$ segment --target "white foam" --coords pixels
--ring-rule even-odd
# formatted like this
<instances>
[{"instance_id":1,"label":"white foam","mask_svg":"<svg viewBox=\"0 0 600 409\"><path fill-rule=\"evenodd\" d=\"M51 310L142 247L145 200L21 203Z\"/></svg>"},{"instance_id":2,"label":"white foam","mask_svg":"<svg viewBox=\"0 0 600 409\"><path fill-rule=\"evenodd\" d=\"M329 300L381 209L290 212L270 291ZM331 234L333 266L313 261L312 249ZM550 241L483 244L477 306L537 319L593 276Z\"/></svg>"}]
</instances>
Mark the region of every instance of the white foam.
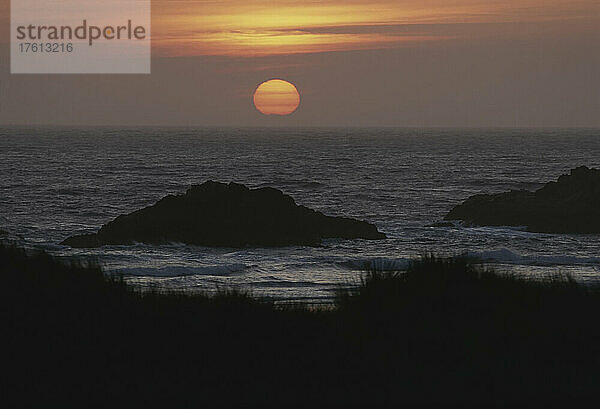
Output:
<instances>
[{"instance_id":1,"label":"white foam","mask_svg":"<svg viewBox=\"0 0 600 409\"><path fill-rule=\"evenodd\" d=\"M242 273L247 267L243 264L228 264L226 265L196 266L174 266L152 267L142 267L122 268L112 269L111 272L131 276L173 277L184 276L202 275L205 276L227 276Z\"/></svg>"},{"instance_id":2,"label":"white foam","mask_svg":"<svg viewBox=\"0 0 600 409\"><path fill-rule=\"evenodd\" d=\"M466 253L467 256L477 258L483 261L507 264L549 266L566 265L600 264L600 257L580 257L572 255L546 255L542 254L530 255L523 255L506 248L498 248L500 249L477 251L471 251Z\"/></svg>"},{"instance_id":3,"label":"white foam","mask_svg":"<svg viewBox=\"0 0 600 409\"><path fill-rule=\"evenodd\" d=\"M362 258L344 261L337 264L352 270L367 271L398 271L405 270L410 263L410 259L406 258L389 258L377 257L373 258Z\"/></svg>"}]
</instances>

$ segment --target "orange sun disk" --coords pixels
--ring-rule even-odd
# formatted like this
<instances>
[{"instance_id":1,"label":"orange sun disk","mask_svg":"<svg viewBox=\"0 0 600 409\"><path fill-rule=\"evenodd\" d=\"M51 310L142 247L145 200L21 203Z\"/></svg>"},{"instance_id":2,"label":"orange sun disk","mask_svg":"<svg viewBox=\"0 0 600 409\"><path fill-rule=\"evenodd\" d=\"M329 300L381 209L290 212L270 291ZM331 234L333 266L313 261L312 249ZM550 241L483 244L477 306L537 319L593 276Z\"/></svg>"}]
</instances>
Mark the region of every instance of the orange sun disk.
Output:
<instances>
[{"instance_id":1,"label":"orange sun disk","mask_svg":"<svg viewBox=\"0 0 600 409\"><path fill-rule=\"evenodd\" d=\"M292 113L298 108L300 101L300 96L295 86L289 82L278 79L273 79L264 82L259 85L255 91L253 99L255 107L263 114L268 115L288 115Z\"/></svg>"}]
</instances>

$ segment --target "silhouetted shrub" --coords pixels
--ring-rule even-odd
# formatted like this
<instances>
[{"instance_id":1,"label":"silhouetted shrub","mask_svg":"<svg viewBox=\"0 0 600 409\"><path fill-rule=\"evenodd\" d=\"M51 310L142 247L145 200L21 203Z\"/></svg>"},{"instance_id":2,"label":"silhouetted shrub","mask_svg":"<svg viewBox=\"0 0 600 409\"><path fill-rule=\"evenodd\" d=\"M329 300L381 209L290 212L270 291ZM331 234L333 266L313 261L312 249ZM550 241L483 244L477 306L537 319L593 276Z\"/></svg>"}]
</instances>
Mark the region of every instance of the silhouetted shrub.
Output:
<instances>
[{"instance_id":1,"label":"silhouetted shrub","mask_svg":"<svg viewBox=\"0 0 600 409\"><path fill-rule=\"evenodd\" d=\"M18 397L18 406L31 407L363 407L564 407L587 406L596 396L600 350L600 333L594 320L600 305L597 295L566 276L544 281L528 280L494 272L469 259L428 256L414 262L403 272L369 272L355 290L340 292L335 309L312 310L300 307L281 307L238 290L220 290L215 296L134 291L120 277L106 276L96 264L61 259L0 244L0 272L3 282L3 324L6 343L4 369L11 380L4 385L7 397Z\"/></svg>"}]
</instances>

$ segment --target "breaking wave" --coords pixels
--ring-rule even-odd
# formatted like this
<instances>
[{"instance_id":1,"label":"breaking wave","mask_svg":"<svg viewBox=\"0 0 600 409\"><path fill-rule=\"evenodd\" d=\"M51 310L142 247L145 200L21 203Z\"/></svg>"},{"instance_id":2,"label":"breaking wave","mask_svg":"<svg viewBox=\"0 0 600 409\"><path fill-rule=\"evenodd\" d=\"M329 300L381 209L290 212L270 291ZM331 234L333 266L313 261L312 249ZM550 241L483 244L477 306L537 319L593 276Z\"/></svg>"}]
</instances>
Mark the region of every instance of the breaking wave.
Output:
<instances>
[{"instance_id":1,"label":"breaking wave","mask_svg":"<svg viewBox=\"0 0 600 409\"><path fill-rule=\"evenodd\" d=\"M400 271L406 269L410 262L410 259L406 258L387 258L378 257L374 258L364 258L344 261L337 263L341 267L357 271Z\"/></svg>"},{"instance_id":2,"label":"breaking wave","mask_svg":"<svg viewBox=\"0 0 600 409\"><path fill-rule=\"evenodd\" d=\"M544 266L576 265L593 264L600 264L600 257L582 257L570 255L545 255L541 254L531 255L522 255L506 248L499 248L501 249L466 252L466 256L477 258L486 262L493 262L505 264Z\"/></svg>"},{"instance_id":3,"label":"breaking wave","mask_svg":"<svg viewBox=\"0 0 600 409\"><path fill-rule=\"evenodd\" d=\"M228 276L242 273L247 267L245 264L230 264L226 265L202 266L176 266L154 267L138 267L113 269L112 272L129 276L171 277L192 276L196 275L209 276Z\"/></svg>"}]
</instances>

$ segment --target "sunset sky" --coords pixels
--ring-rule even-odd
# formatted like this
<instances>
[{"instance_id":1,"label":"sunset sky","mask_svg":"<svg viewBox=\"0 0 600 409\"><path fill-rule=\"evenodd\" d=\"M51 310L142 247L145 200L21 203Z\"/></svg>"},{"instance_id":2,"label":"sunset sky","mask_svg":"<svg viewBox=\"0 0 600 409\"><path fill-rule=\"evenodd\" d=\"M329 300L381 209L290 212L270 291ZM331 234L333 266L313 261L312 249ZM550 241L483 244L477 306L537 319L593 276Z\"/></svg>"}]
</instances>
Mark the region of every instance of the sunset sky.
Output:
<instances>
[{"instance_id":1,"label":"sunset sky","mask_svg":"<svg viewBox=\"0 0 600 409\"><path fill-rule=\"evenodd\" d=\"M153 64L151 76L98 75L94 76L10 75L8 53L9 0L1 0L2 50L0 57L0 123L220 125L466 126L600 126L600 8L598 0L437 0L377 1L225 0L154 0L152 12ZM285 118L263 117L252 105L252 94L259 83L271 78L283 78L296 84L303 102L295 113Z\"/></svg>"},{"instance_id":2,"label":"sunset sky","mask_svg":"<svg viewBox=\"0 0 600 409\"><path fill-rule=\"evenodd\" d=\"M390 48L402 46L427 46L427 42L457 40L479 35L502 34L522 34L551 28L544 26L558 24L589 24L593 0L451 0L377 0L373 1L355 0L306 1L300 0L265 1L226 0L222 1L189 0L185 1L155 1L154 44L160 55L215 55L250 56Z\"/></svg>"}]
</instances>

